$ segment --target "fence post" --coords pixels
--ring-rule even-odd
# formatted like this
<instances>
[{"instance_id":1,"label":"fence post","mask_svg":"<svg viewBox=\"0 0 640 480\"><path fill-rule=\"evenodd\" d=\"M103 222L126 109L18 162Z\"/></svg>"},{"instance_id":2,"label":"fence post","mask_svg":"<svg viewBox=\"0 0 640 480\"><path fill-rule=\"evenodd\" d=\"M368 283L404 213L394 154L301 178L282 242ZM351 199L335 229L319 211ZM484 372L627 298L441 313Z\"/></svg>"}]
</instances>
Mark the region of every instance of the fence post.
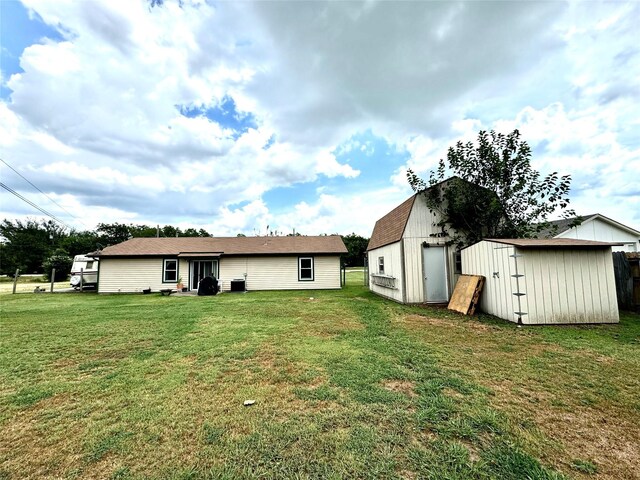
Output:
<instances>
[{"instance_id":1,"label":"fence post","mask_svg":"<svg viewBox=\"0 0 640 480\"><path fill-rule=\"evenodd\" d=\"M13 283L13 288L12 293L15 294L16 292L16 286L19 275L19 269L16 269L16 270Z\"/></svg>"},{"instance_id":2,"label":"fence post","mask_svg":"<svg viewBox=\"0 0 640 480\"><path fill-rule=\"evenodd\" d=\"M55 278L55 273L56 269L54 267L52 270L51 277L50 292L53 293L54 284Z\"/></svg>"},{"instance_id":3,"label":"fence post","mask_svg":"<svg viewBox=\"0 0 640 480\"><path fill-rule=\"evenodd\" d=\"M80 291L82 294L83 290L83 268L81 268L80 273Z\"/></svg>"}]
</instances>

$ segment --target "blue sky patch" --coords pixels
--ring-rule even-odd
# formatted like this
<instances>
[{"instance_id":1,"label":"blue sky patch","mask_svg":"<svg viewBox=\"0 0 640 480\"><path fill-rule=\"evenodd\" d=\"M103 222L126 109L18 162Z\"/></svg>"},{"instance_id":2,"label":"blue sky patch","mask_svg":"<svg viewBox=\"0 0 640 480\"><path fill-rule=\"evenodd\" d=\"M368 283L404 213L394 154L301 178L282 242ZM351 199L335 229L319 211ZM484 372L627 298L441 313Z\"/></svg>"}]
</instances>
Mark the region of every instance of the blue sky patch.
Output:
<instances>
[{"instance_id":1,"label":"blue sky patch","mask_svg":"<svg viewBox=\"0 0 640 480\"><path fill-rule=\"evenodd\" d=\"M309 204L315 204L321 194L341 196L347 191L353 194L368 192L373 189L386 188L391 185L391 177L399 167L405 164L409 157L409 153L405 151L398 151L394 145L390 145L384 138L375 135L368 130L353 136L332 151L339 163L348 164L354 168L360 170L360 176L353 178L346 178L342 176L337 176L332 178L321 176L315 181L295 184L287 187L274 188L264 193L262 198L272 212L283 212L291 209L294 205L304 201Z\"/></svg>"},{"instance_id":2,"label":"blue sky patch","mask_svg":"<svg viewBox=\"0 0 640 480\"><path fill-rule=\"evenodd\" d=\"M13 74L24 72L20 65L20 58L25 48L34 44L41 43L43 38L48 38L54 41L62 41L63 37L53 28L45 24L40 16L36 13L32 13L31 19L28 11L19 1L9 1L1 0L0 5L0 66L3 82L0 86L0 98L8 99L12 91L4 84Z\"/></svg>"},{"instance_id":3,"label":"blue sky patch","mask_svg":"<svg viewBox=\"0 0 640 480\"><path fill-rule=\"evenodd\" d=\"M238 111L234 100L231 96L225 96L219 104L211 107L190 105L176 105L182 115L188 118L204 117L218 124L222 127L234 131L232 138L237 139L251 128L257 128L257 123L254 115L249 112L242 112Z\"/></svg>"}]
</instances>

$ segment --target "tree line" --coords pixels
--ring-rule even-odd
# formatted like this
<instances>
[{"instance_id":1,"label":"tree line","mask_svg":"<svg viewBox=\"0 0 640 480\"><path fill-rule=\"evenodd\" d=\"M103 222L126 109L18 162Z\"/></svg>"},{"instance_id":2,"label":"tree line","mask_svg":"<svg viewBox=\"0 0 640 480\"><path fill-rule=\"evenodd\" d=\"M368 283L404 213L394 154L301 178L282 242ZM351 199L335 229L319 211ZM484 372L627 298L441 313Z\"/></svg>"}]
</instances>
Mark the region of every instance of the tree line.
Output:
<instances>
[{"instance_id":1,"label":"tree line","mask_svg":"<svg viewBox=\"0 0 640 480\"><path fill-rule=\"evenodd\" d=\"M12 220L4 219L0 224L0 275L13 275L18 268L21 273L38 273L48 275L52 268L56 268L56 280L64 280L69 273L74 256L91 252L125 241L133 237L210 237L210 233L203 229L188 228L183 230L169 225L158 227L153 226L115 223L99 223L95 230L79 231L65 229L52 220ZM361 266L369 239L353 233L342 237L349 251L342 259L347 266Z\"/></svg>"}]
</instances>

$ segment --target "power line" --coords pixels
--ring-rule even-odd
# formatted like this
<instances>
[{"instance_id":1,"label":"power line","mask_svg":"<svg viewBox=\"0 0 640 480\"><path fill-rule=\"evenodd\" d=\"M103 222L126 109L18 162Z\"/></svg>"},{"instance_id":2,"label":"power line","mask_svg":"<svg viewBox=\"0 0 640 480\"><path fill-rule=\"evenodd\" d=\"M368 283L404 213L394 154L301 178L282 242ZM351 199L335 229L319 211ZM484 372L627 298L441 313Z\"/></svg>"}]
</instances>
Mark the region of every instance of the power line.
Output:
<instances>
[{"instance_id":1,"label":"power line","mask_svg":"<svg viewBox=\"0 0 640 480\"><path fill-rule=\"evenodd\" d=\"M51 218L58 223L62 225L72 231L72 228L54 215L48 212L30 200L24 197L9 187L4 184L5 183L0 182L0 186L28 204L41 212Z\"/></svg>"},{"instance_id":2,"label":"power line","mask_svg":"<svg viewBox=\"0 0 640 480\"><path fill-rule=\"evenodd\" d=\"M38 187L24 176L7 162L4 159L0 158L0 161L6 165L24 180L46 197L48 199L67 213L67 214L87 228L88 228L83 222L76 217L50 197Z\"/></svg>"}]
</instances>

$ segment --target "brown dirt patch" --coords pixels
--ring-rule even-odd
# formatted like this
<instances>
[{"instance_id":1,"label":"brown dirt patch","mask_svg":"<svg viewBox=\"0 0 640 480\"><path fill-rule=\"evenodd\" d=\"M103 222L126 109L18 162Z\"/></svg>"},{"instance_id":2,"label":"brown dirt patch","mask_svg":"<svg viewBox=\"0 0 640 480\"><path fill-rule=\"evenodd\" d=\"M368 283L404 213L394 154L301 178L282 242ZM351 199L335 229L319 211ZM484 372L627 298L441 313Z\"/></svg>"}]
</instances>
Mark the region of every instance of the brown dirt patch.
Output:
<instances>
[{"instance_id":1,"label":"brown dirt patch","mask_svg":"<svg viewBox=\"0 0 640 480\"><path fill-rule=\"evenodd\" d=\"M415 383L407 380L387 380L382 383L382 387L387 390L403 394L407 396L412 398L418 396L415 392Z\"/></svg>"}]
</instances>

